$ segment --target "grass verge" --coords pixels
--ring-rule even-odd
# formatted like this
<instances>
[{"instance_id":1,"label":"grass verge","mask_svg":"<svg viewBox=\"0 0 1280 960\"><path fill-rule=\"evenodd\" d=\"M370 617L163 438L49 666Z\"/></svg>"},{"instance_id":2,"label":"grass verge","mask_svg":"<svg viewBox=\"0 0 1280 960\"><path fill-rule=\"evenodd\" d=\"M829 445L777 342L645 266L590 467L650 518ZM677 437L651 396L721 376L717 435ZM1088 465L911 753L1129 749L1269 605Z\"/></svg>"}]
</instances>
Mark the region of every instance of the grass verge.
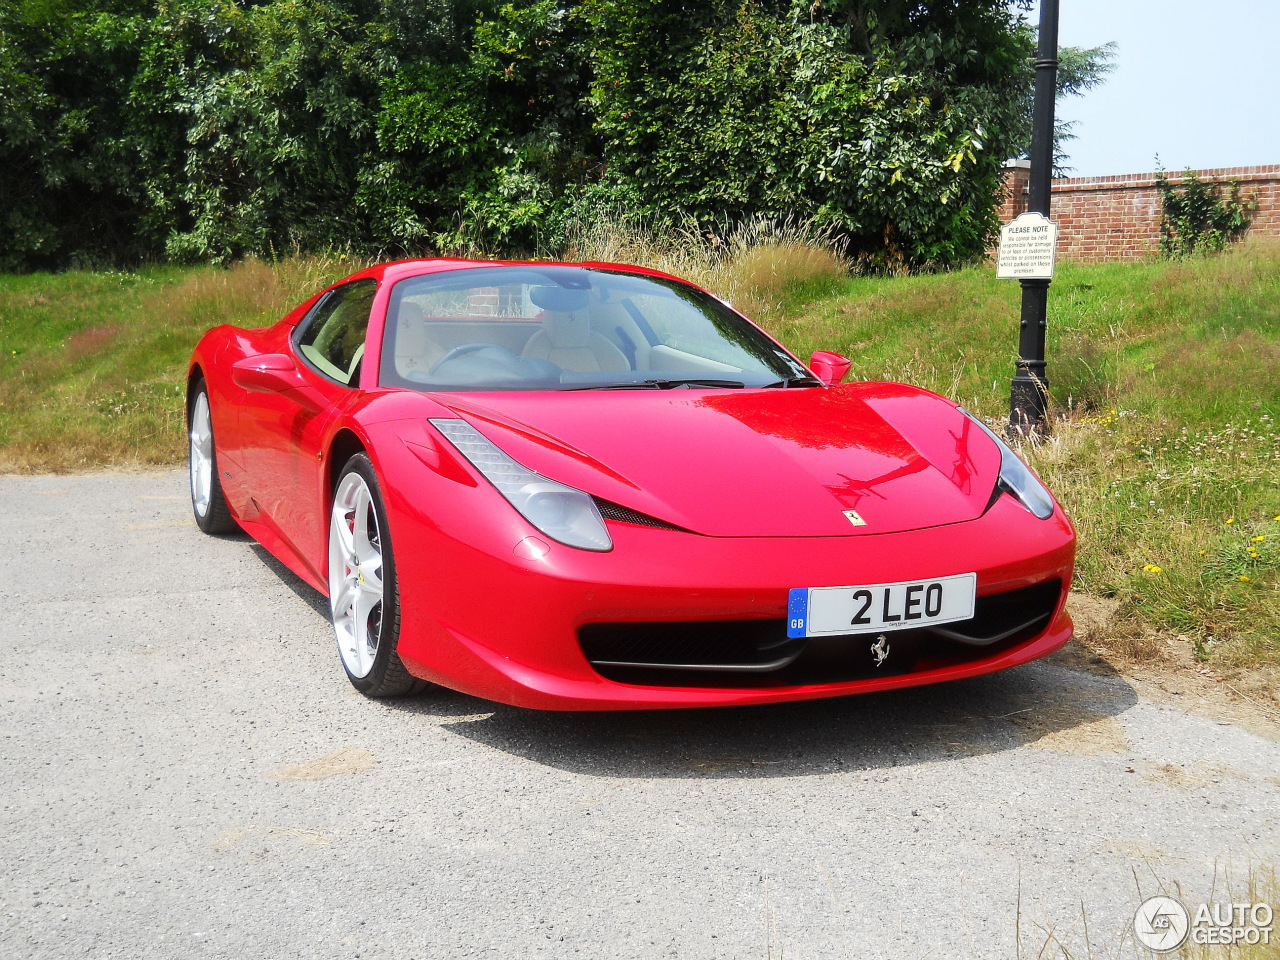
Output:
<instances>
[{"instance_id":1,"label":"grass verge","mask_svg":"<svg viewBox=\"0 0 1280 960\"><path fill-rule=\"evenodd\" d=\"M237 263L229 269L157 267L133 273L73 271L64 274L0 275L0 472L62 471L120 465L176 463L186 454L183 421L184 375L192 348L204 331L222 322L251 327L270 323L320 287L363 265L349 256L335 254L269 264L254 260Z\"/></svg>"}]
</instances>

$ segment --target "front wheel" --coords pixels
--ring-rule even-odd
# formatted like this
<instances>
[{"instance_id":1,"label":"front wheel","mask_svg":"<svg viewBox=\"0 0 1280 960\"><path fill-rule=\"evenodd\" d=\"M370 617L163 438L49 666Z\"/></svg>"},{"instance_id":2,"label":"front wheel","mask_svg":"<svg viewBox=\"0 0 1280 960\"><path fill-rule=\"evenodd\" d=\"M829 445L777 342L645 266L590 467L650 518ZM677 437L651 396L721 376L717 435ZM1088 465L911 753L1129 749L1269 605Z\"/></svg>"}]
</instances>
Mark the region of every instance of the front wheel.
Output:
<instances>
[{"instance_id":1,"label":"front wheel","mask_svg":"<svg viewBox=\"0 0 1280 960\"><path fill-rule=\"evenodd\" d=\"M352 685L369 697L387 697L411 694L428 685L409 674L396 652L399 632L399 600L392 547L377 479L367 455L355 454L344 466L335 492L329 527L328 578L331 615L342 664Z\"/></svg>"}]
</instances>

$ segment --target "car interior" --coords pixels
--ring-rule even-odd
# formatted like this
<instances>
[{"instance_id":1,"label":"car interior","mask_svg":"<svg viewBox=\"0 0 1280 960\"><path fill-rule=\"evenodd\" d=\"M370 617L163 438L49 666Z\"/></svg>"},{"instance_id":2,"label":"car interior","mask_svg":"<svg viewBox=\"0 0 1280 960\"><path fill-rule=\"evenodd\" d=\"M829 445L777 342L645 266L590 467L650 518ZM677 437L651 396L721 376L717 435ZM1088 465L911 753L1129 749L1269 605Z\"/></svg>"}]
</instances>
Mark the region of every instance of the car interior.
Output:
<instances>
[{"instance_id":1,"label":"car interior","mask_svg":"<svg viewBox=\"0 0 1280 960\"><path fill-rule=\"evenodd\" d=\"M344 384L356 383L364 354L369 315L377 285L373 280L360 280L336 288L318 302L310 314L299 326L295 343L302 356L314 367L328 377Z\"/></svg>"}]
</instances>

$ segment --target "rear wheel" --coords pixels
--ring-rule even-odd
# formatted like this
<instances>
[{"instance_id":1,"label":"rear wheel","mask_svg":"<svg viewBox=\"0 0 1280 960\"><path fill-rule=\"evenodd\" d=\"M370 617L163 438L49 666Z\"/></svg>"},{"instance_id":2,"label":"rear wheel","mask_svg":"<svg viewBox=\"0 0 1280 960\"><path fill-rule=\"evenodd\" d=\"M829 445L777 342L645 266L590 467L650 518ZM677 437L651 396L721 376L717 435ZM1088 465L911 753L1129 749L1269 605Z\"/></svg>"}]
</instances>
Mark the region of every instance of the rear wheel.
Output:
<instances>
[{"instance_id":1,"label":"rear wheel","mask_svg":"<svg viewBox=\"0 0 1280 960\"><path fill-rule=\"evenodd\" d=\"M230 513L219 478L207 387L202 381L197 383L189 407L188 421L189 435L189 470L191 499L196 523L203 532L210 534L231 533L238 528Z\"/></svg>"},{"instance_id":2,"label":"rear wheel","mask_svg":"<svg viewBox=\"0 0 1280 960\"><path fill-rule=\"evenodd\" d=\"M343 667L354 687L369 697L389 697L415 693L428 685L409 674L396 652L399 633L399 600L392 547L379 486L371 463L365 454L355 454L344 466L335 492L329 528L328 581L332 622Z\"/></svg>"}]
</instances>

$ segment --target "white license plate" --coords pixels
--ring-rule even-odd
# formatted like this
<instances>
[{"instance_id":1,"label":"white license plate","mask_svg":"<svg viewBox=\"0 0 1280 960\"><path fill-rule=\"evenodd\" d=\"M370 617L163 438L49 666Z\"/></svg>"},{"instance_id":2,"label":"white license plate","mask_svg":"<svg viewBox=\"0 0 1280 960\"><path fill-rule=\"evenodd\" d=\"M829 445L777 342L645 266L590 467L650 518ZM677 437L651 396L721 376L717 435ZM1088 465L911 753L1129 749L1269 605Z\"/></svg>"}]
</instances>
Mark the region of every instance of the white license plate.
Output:
<instances>
[{"instance_id":1,"label":"white license plate","mask_svg":"<svg viewBox=\"0 0 1280 960\"><path fill-rule=\"evenodd\" d=\"M976 572L945 577L874 585L790 589L788 608L788 637L803 637L842 634L874 633L915 628L969 619L973 616L976 592Z\"/></svg>"}]
</instances>

